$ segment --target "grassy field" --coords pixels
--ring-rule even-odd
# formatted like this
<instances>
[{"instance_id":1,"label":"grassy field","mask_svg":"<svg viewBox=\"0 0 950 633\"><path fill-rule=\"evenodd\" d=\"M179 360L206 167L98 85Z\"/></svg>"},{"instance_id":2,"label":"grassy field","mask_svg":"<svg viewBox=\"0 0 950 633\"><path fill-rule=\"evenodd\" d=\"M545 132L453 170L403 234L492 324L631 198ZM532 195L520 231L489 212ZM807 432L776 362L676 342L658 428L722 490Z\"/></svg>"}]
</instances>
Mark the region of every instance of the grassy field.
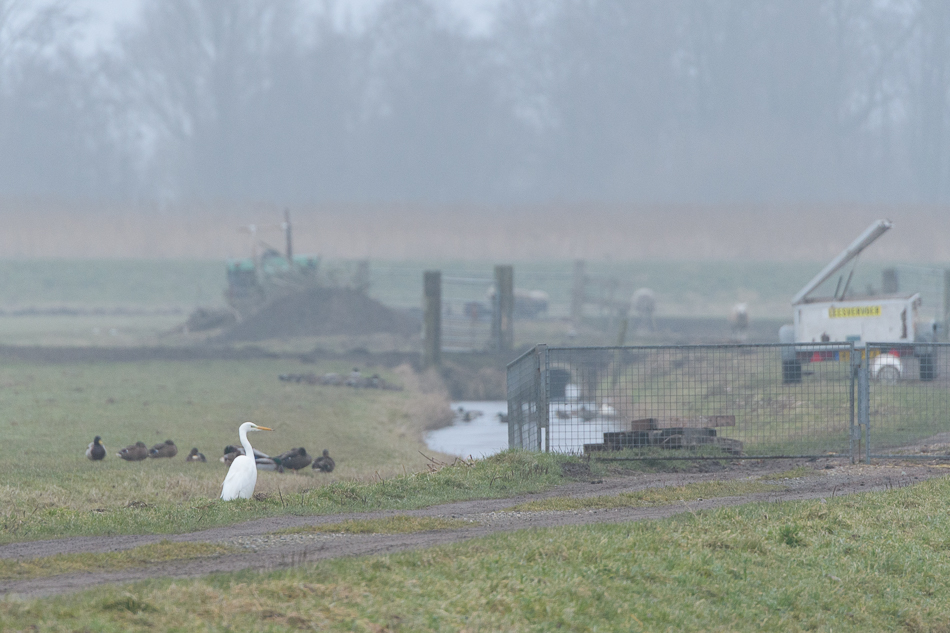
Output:
<instances>
[{"instance_id":1,"label":"grassy field","mask_svg":"<svg viewBox=\"0 0 950 633\"><path fill-rule=\"evenodd\" d=\"M179 308L186 310L196 305L223 305L226 282L224 260L164 260L0 259L0 309L81 307L151 309ZM658 295L658 314L666 316L726 316L735 301L749 302L752 317L769 318L788 318L790 298L824 265L823 261L808 262L639 260L635 261L590 260L586 265L586 273L596 280L614 279L618 285L617 298L628 296L636 287L652 287ZM442 270L445 277L485 278L490 284L494 263L513 263L518 288L545 290L550 296L554 316L566 316L569 311L573 263L570 259L516 260L505 262L459 260L374 260L370 260L371 295L388 305L400 307L421 307L422 272L433 269ZM882 268L891 264L884 262L867 262L857 269L852 286L862 293L868 284L879 288ZM320 265L324 276L346 284L356 271L356 260L326 259ZM447 283L442 294L446 301L483 300L487 285L469 287Z\"/></svg>"},{"instance_id":2,"label":"grassy field","mask_svg":"<svg viewBox=\"0 0 950 633\"><path fill-rule=\"evenodd\" d=\"M428 452L422 440L423 428L447 412L444 396L424 389L418 377L406 368L383 373L384 379L406 387L403 391L359 390L278 382L277 374L299 370L300 364L273 360L249 361L146 362L75 364L9 364L0 369L0 404L5 412L2 428L6 457L0 464L0 543L80 535L177 533L281 514L322 514L390 508L413 509L455 500L500 497L544 490L569 480L561 473L560 458L550 455L505 454L496 458L444 468L421 453L451 463L452 459ZM217 460L225 445L237 441L237 425L248 419L276 429L252 435L254 446L272 455L300 445L315 454L328 447L338 466L331 475L305 470L298 474L260 473L257 484L260 500L221 502L217 499L226 470ZM172 438L180 449L177 458L130 463L115 457L117 449L140 440L150 445ZM94 435L101 435L109 454L103 462L89 462L83 452ZM207 455L209 463L186 463L183 458L194 445ZM305 366L307 371L344 371L346 367L326 364Z\"/></svg>"},{"instance_id":3,"label":"grassy field","mask_svg":"<svg viewBox=\"0 0 950 633\"><path fill-rule=\"evenodd\" d=\"M199 509L218 496L226 470L218 460L226 444L237 443L237 425L248 419L275 428L275 432L252 435L256 447L272 455L302 445L315 454L327 447L339 464L331 475L302 472L298 475L261 472L257 490L268 495L296 493L330 483L391 476L421 470L428 462L418 451L425 449L421 430L446 405L442 397L422 395L411 371L382 372L386 380L408 387L403 391L360 390L281 383L277 374L300 370L300 364L281 361L208 361L71 364L7 364L0 368L0 406L5 410L1 428L6 457L0 464L0 541L82 533L183 530L209 513ZM149 446L171 438L180 449L177 458L128 463L114 456L119 449L140 440ZM85 447L98 434L109 451L105 461L92 463L84 457ZM208 463L185 463L184 456L196 446L210 458ZM305 367L307 371L348 371L348 367L331 364ZM243 513L224 509L219 521L237 520Z\"/></svg>"},{"instance_id":4,"label":"grassy field","mask_svg":"<svg viewBox=\"0 0 950 633\"><path fill-rule=\"evenodd\" d=\"M950 589L950 564L946 556L950 525L943 501L950 493L950 480L944 478L889 492L817 501L751 505L684 514L668 520L514 532L432 549L386 556L334 560L273 573L246 573L189 580L157 580L45 600L0 602L0 629L128 631L163 629L183 631L332 630L397 631L498 630L547 631L557 629L577 631L945 631L950 624L950 607L944 597Z\"/></svg>"},{"instance_id":5,"label":"grassy field","mask_svg":"<svg viewBox=\"0 0 950 633\"><path fill-rule=\"evenodd\" d=\"M169 335L196 306L223 307L226 282L223 260L99 260L71 259L5 260L0 260L0 344L129 346L134 345L193 345L196 339ZM591 297L599 296L598 283L614 284L615 290L604 295L625 301L637 287L651 287L657 294L657 319L717 319L728 338L725 320L735 302L748 303L753 333L764 327L770 342L778 325L791 320L790 297L824 265L820 262L714 261L652 260L635 261L588 260L585 271L593 281ZM576 332L564 319L570 312L573 262L567 258L514 262L517 288L544 291L550 295L549 319L537 321L520 320L515 329L518 344L546 341L579 344L615 344L619 325L612 314L589 305L586 314L592 321L603 320L602 326ZM423 270L440 269L444 275L443 299L459 311L469 301L485 302L493 271L493 262L465 260L370 260L370 296L392 307L420 309ZM403 351L417 346L417 340L367 335L358 341L326 337L273 344L337 349L360 348ZM940 276L905 267L900 274L905 286L923 292L922 317L934 317L943 303ZM344 284L350 282L358 264L355 260L327 259L320 264L325 279ZM860 292L879 287L884 262L872 261L858 268L851 286ZM482 279L482 283L455 283L451 278ZM629 331L627 341L651 342Z\"/></svg>"},{"instance_id":6,"label":"grassy field","mask_svg":"<svg viewBox=\"0 0 950 633\"><path fill-rule=\"evenodd\" d=\"M42 558L21 560L10 559L0 560L0 580L18 580L74 573L91 572L114 571L172 561L191 560L237 553L239 549L223 545L207 543L173 543L166 540L158 543L119 551L94 554L61 554Z\"/></svg>"}]
</instances>

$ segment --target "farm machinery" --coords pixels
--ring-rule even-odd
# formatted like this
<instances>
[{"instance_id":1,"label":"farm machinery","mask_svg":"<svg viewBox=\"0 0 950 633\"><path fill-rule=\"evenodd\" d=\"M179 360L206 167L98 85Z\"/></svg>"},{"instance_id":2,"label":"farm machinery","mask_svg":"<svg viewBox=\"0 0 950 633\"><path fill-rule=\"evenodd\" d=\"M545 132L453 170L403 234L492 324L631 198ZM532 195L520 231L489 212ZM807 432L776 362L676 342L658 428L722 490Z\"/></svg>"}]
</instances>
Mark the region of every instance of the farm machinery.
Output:
<instances>
[{"instance_id":1,"label":"farm machinery","mask_svg":"<svg viewBox=\"0 0 950 633\"><path fill-rule=\"evenodd\" d=\"M226 300L233 310L242 318L254 312L276 298L319 285L318 279L319 257L308 255L297 255L293 254L292 231L289 214L285 211L284 222L279 225L285 236L285 251L282 252L259 239L257 235L260 227L250 225L241 228L251 234L252 244L252 256L248 258L229 259L226 265L228 286L226 292Z\"/></svg>"},{"instance_id":2,"label":"farm machinery","mask_svg":"<svg viewBox=\"0 0 950 633\"><path fill-rule=\"evenodd\" d=\"M939 337L937 320L922 321L917 317L922 298L919 292L905 293L898 292L857 294L852 291L851 283L858 255L893 226L889 220L879 220L869 227L795 295L792 301L794 325L781 326L779 333L780 343L788 346L782 348L782 376L785 383L801 382L803 364L825 361L850 361L850 347L838 351L809 349L804 343L852 343L861 349L862 359L866 354L871 377L888 384L908 377L907 362L913 358L919 361L919 377L921 381L933 381L936 377L936 346L931 345ZM831 296L812 296L817 289L836 274L840 274ZM852 268L846 275L842 272L850 263Z\"/></svg>"}]
</instances>

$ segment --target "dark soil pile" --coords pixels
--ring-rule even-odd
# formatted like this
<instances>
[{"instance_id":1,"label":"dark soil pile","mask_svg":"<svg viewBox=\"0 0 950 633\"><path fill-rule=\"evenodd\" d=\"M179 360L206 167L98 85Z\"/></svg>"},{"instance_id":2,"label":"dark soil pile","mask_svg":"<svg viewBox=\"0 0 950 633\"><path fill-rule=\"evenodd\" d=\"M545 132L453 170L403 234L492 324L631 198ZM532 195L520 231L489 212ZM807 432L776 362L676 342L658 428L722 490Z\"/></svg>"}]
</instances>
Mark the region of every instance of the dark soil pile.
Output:
<instances>
[{"instance_id":1,"label":"dark soil pile","mask_svg":"<svg viewBox=\"0 0 950 633\"><path fill-rule=\"evenodd\" d=\"M391 309L355 290L342 288L315 288L283 297L272 302L256 313L231 327L220 338L225 341L255 341L273 338L331 335L360 335L378 333L388 333L410 335L418 333L420 324L411 315Z\"/></svg>"}]
</instances>

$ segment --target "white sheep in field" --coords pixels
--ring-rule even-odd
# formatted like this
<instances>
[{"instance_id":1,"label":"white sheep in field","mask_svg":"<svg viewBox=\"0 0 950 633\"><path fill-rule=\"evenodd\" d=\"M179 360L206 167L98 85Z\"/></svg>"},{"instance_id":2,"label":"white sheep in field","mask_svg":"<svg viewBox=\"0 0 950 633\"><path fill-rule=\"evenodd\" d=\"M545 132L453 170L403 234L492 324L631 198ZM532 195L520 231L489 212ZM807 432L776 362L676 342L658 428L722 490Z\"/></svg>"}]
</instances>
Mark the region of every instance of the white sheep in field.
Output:
<instances>
[{"instance_id":1,"label":"white sheep in field","mask_svg":"<svg viewBox=\"0 0 950 633\"><path fill-rule=\"evenodd\" d=\"M731 327L733 340L737 342L742 343L746 341L748 334L748 329L749 321L747 303L737 303L732 307L729 318L729 322Z\"/></svg>"}]
</instances>

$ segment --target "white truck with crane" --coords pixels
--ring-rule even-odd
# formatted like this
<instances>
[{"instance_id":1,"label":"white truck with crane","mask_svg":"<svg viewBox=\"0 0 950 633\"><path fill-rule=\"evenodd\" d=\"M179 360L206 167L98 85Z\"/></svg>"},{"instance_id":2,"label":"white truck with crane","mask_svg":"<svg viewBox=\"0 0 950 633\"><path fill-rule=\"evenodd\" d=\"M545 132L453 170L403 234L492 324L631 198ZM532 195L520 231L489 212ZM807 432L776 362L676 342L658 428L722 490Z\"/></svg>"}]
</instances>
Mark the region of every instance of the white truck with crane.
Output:
<instances>
[{"instance_id":1,"label":"white truck with crane","mask_svg":"<svg viewBox=\"0 0 950 633\"><path fill-rule=\"evenodd\" d=\"M885 343L883 347L875 345L867 355L871 378L892 384L907 377L907 359L916 358L919 362L919 377L921 381L933 381L936 376L935 347L927 344L937 341L937 321L918 322L918 310L921 304L920 293L867 294L859 296L851 292L851 284L857 259L861 252L891 228L890 220L878 220L867 229L796 294L792 301L794 325L781 326L779 334L780 343L788 345L782 348L782 376L785 383L802 382L802 363L845 359L848 352L795 346L804 343L853 343L864 351L867 343ZM834 292L829 296L811 296L817 289L850 263L852 267L847 274L840 274Z\"/></svg>"}]
</instances>

